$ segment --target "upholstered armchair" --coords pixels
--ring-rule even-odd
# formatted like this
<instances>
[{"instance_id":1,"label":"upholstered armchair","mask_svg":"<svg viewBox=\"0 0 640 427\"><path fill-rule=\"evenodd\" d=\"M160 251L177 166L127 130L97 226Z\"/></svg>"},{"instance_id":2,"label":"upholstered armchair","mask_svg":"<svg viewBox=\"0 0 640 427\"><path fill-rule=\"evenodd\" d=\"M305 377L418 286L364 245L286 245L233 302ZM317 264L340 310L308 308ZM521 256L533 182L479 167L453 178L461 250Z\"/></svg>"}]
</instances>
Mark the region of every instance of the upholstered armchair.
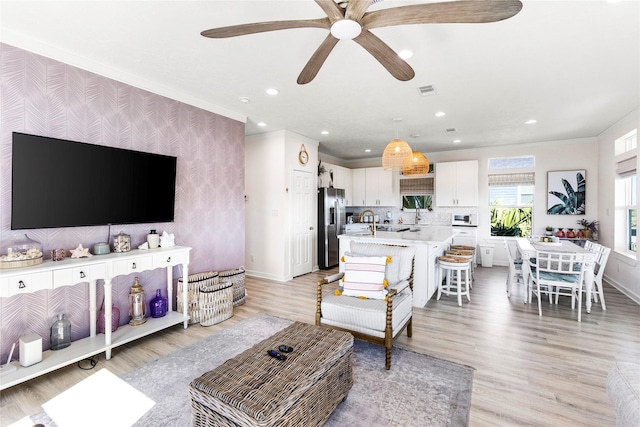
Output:
<instances>
[{"instance_id":1,"label":"upholstered armchair","mask_svg":"<svg viewBox=\"0 0 640 427\"><path fill-rule=\"evenodd\" d=\"M412 337L413 278L415 247L356 242L352 241L350 251L341 258L340 273L323 278L317 285L317 297L316 324L352 333L355 338L385 347L385 368L390 370L392 345L395 338L406 328L408 337ZM326 291L324 286L339 281L340 287L333 292Z\"/></svg>"}]
</instances>

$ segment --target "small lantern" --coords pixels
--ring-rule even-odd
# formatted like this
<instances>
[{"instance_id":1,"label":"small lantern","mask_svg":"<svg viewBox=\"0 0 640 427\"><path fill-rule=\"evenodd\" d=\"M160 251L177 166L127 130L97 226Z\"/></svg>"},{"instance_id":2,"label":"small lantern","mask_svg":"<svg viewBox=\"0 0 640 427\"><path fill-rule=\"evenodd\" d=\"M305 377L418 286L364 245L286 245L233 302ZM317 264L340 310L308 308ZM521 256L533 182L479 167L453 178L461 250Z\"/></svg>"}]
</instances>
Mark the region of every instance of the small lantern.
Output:
<instances>
[{"instance_id":1,"label":"small lantern","mask_svg":"<svg viewBox=\"0 0 640 427\"><path fill-rule=\"evenodd\" d=\"M135 277L135 281L130 291L129 298L129 312L131 319L129 324L133 326L140 325L146 322L145 313L146 315L146 304L144 291L142 287L139 282L138 277Z\"/></svg>"}]
</instances>

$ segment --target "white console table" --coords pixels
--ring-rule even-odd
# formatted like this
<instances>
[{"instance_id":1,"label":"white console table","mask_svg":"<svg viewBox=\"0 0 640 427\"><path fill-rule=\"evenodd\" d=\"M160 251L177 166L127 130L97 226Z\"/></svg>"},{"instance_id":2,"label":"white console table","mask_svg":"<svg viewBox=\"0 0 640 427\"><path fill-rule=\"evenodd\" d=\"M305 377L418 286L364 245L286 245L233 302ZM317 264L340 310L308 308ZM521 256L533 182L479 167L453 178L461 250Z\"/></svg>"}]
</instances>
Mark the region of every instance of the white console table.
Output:
<instances>
[{"instance_id":1,"label":"white console table","mask_svg":"<svg viewBox=\"0 0 640 427\"><path fill-rule=\"evenodd\" d=\"M81 340L73 341L71 346L61 350L51 351L43 351L43 361L28 367L21 367L18 362L11 362L18 368L14 371L3 374L0 378L0 390L4 389L100 353L104 352L108 361L111 357L111 350L116 347L180 323L184 323L184 328L188 328L188 281L189 247L173 247L143 250L134 250L124 253L113 253L77 259L68 258L62 261L55 261L48 260L36 266L4 270L0 270L0 297L11 297L18 294L34 292L45 289L54 289L83 282L89 282L90 330L90 336ZM110 327L112 316L112 279L117 276L157 269L166 267L168 288L168 314L161 318L149 318L146 323L136 326L122 325L113 334ZM183 285L183 313L173 312L173 277L172 266L182 265ZM104 280L105 334L101 337L96 335L97 306L96 301L96 282L100 279Z\"/></svg>"}]
</instances>

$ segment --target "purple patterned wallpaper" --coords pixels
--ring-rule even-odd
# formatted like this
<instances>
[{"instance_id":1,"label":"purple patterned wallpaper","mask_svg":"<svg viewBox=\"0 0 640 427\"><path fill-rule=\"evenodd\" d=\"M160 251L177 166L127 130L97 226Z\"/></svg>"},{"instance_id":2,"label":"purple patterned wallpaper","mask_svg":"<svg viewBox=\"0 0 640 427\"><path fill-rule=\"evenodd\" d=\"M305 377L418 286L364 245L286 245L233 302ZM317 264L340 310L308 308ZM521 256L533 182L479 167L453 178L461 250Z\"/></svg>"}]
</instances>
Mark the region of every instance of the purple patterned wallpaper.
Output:
<instances>
[{"instance_id":1,"label":"purple patterned wallpaper","mask_svg":"<svg viewBox=\"0 0 640 427\"><path fill-rule=\"evenodd\" d=\"M151 228L176 234L176 245L192 247L189 272L218 271L240 267L244 262L244 124L11 46L0 43L0 253L5 253L14 238L25 233L10 230L11 194L11 133L15 131L174 156L178 157L175 219L174 223L112 226L111 235L122 231L131 235L132 247L142 244ZM72 323L72 340L89 336L88 284L82 283L53 290L0 299L0 360L6 361L11 344L24 334L35 333L43 337L43 349L49 349L49 329L58 313L65 313ZM42 243L46 259L52 248L72 249L80 244L89 248L107 238L108 226L26 230L29 237ZM127 297L134 278L130 275L113 280L114 299L121 311L120 324L128 322ZM163 269L140 274L140 282L146 288L147 301L153 297L157 288L166 289L166 276ZM98 281L98 306L102 300L102 285ZM96 195L86 193L87 204ZM174 267L174 278L183 273Z\"/></svg>"}]
</instances>

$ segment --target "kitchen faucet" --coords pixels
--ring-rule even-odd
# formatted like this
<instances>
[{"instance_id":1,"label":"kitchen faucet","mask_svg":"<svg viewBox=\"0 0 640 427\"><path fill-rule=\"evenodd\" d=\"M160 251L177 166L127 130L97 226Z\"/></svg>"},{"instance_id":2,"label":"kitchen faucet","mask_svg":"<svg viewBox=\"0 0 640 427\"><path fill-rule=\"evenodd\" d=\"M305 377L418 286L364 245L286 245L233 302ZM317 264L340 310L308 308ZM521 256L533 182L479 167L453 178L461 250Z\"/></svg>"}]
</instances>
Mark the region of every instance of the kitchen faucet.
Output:
<instances>
[{"instance_id":1,"label":"kitchen faucet","mask_svg":"<svg viewBox=\"0 0 640 427\"><path fill-rule=\"evenodd\" d=\"M415 225L416 223L417 225L421 218L420 212L420 208L418 207L416 207L415 221Z\"/></svg>"},{"instance_id":2,"label":"kitchen faucet","mask_svg":"<svg viewBox=\"0 0 640 427\"><path fill-rule=\"evenodd\" d=\"M372 221L373 221L371 230L372 232L372 234L375 238L376 232L375 214L373 211L369 210L366 210L361 213L359 218L359 222L362 222L363 218L365 213L370 213L372 217Z\"/></svg>"}]
</instances>

